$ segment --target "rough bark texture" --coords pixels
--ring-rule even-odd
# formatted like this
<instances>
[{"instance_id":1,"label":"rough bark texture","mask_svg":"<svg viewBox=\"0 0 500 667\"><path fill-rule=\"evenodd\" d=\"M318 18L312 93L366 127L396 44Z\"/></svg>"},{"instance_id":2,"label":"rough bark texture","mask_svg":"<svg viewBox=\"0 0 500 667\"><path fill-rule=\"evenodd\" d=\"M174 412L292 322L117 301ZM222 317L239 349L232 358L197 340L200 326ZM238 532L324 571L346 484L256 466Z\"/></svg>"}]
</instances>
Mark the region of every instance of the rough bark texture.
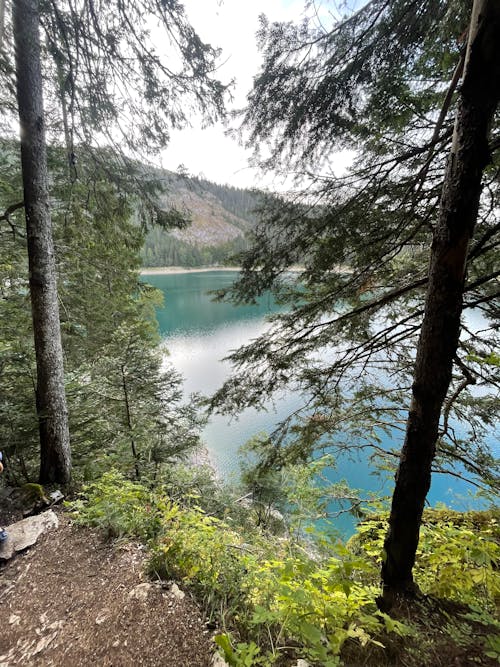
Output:
<instances>
[{"instance_id":1,"label":"rough bark texture","mask_svg":"<svg viewBox=\"0 0 500 667\"><path fill-rule=\"evenodd\" d=\"M483 170L490 160L488 145L489 128L500 97L500 2L496 0L475 0L472 15L463 81L456 115L453 142L443 186L439 215L432 246L425 312L417 352L412 391L412 399L391 508L390 525L385 544L385 560L382 570L385 602L390 605L394 594L412 594L414 590L412 571L414 564L424 503L431 483L431 467L435 452L441 411L451 379L453 362L459 340L465 272L469 243L477 220Z\"/></svg>"},{"instance_id":2,"label":"rough bark texture","mask_svg":"<svg viewBox=\"0 0 500 667\"><path fill-rule=\"evenodd\" d=\"M54 251L49 201L40 54L38 0L13 0L14 37L16 53L17 93L20 123L22 169L26 218L30 289L37 370L37 411L39 422L41 453L40 483L56 482L65 485L70 481L71 465L67 409L65 391Z\"/></svg>"}]
</instances>

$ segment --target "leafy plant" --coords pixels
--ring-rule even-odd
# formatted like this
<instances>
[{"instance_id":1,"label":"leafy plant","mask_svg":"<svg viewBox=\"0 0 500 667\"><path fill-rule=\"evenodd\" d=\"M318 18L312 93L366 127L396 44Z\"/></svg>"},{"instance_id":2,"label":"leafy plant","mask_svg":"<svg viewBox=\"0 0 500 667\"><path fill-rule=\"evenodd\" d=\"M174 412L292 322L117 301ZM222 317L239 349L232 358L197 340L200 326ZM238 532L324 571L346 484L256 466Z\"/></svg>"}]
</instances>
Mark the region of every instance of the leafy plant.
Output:
<instances>
[{"instance_id":1,"label":"leafy plant","mask_svg":"<svg viewBox=\"0 0 500 667\"><path fill-rule=\"evenodd\" d=\"M416 582L424 593L453 600L469 605L481 605L483 609L493 611L500 597L500 575L497 570L500 559L500 527L497 512L470 512L462 514L441 509L442 510L425 510L415 573ZM371 559L377 560L382 553L386 522L377 517L359 524L356 540L363 553Z\"/></svg>"},{"instance_id":2,"label":"leafy plant","mask_svg":"<svg viewBox=\"0 0 500 667\"><path fill-rule=\"evenodd\" d=\"M226 621L244 613L245 603L242 597L241 589L247 570L255 568L255 555L251 553L244 544L242 536L233 530L224 521L207 515L199 508L186 509L168 517L164 525L163 535L153 549L149 569L166 579L180 579L191 587L197 594L209 616L217 616Z\"/></svg>"},{"instance_id":3,"label":"leafy plant","mask_svg":"<svg viewBox=\"0 0 500 667\"><path fill-rule=\"evenodd\" d=\"M130 536L147 541L157 536L163 528L167 519L175 514L177 510L176 506L161 498L141 484L127 480L119 473L115 471L110 471L102 476L100 480L86 486L79 499L67 504L77 525L93 526L103 530L110 537L119 537Z\"/></svg>"}]
</instances>

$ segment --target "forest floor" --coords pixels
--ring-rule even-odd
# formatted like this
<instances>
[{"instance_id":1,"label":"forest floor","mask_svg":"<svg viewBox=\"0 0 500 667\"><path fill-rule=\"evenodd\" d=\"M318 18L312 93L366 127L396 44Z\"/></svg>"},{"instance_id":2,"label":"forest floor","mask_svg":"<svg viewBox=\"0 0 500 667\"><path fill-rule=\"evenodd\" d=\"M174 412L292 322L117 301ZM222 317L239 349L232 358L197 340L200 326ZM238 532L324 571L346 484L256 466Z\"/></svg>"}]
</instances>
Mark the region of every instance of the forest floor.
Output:
<instances>
[{"instance_id":1,"label":"forest floor","mask_svg":"<svg viewBox=\"0 0 500 667\"><path fill-rule=\"evenodd\" d=\"M128 667L170 665L177 667L207 667L212 664L214 646L211 636L195 603L175 585L148 582L143 572L146 555L141 545L128 542L122 544L105 542L96 531L72 526L67 516L59 511L59 528L42 535L36 545L6 563L0 571L0 667L28 666L32 665L70 667L97 665L101 667Z\"/></svg>"},{"instance_id":2,"label":"forest floor","mask_svg":"<svg viewBox=\"0 0 500 667\"><path fill-rule=\"evenodd\" d=\"M142 666L205 667L224 663L215 661L212 634L195 602L173 582L149 581L144 572L147 554L143 545L129 541L109 542L96 530L73 526L67 514L61 509L57 511L60 526L43 534L35 545L0 566L0 667L91 667L138 667ZM374 646L360 647L358 643L348 644L342 656L347 667L381 667L387 665L402 667L445 667L494 666L497 660L484 654L484 639L493 629L471 621L464 622L464 610L456 604L428 599L406 616L403 608L398 620L412 620L418 632L418 637L397 639L388 644L385 651ZM11 514L8 521L1 506L2 521L9 523L22 517Z\"/></svg>"}]
</instances>

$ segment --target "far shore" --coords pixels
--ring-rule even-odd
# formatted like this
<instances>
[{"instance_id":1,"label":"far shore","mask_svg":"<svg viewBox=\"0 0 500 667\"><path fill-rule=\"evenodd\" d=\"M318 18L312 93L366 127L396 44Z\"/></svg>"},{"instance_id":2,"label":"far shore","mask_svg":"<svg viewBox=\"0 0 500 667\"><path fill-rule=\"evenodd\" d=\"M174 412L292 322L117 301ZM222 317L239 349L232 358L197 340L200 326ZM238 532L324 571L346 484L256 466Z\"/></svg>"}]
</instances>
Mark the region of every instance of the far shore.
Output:
<instances>
[{"instance_id":1,"label":"far shore","mask_svg":"<svg viewBox=\"0 0 500 667\"><path fill-rule=\"evenodd\" d=\"M172 274L195 273L200 273L216 271L237 272L241 271L241 267L237 266L220 266L198 267L192 267L190 268L178 266L169 266L165 267L143 267L139 270L141 275L165 275ZM295 273L299 273L303 271L305 267L298 266L294 266L287 269L288 272Z\"/></svg>"},{"instance_id":2,"label":"far shore","mask_svg":"<svg viewBox=\"0 0 500 667\"><path fill-rule=\"evenodd\" d=\"M141 275L162 275L169 274L192 273L199 273L215 271L220 271L237 272L241 270L240 267L221 266L201 267L188 268L179 266L168 266L166 267L143 267L140 271Z\"/></svg>"}]
</instances>

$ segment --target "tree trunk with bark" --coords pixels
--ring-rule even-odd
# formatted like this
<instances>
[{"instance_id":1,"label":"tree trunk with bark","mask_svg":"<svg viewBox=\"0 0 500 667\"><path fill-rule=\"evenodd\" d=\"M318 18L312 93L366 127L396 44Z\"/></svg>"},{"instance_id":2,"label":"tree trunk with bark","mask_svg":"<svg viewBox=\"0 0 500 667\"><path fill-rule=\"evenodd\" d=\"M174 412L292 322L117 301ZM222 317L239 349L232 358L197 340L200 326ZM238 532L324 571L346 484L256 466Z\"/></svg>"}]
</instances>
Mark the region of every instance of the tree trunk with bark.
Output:
<instances>
[{"instance_id":1,"label":"tree trunk with bark","mask_svg":"<svg viewBox=\"0 0 500 667\"><path fill-rule=\"evenodd\" d=\"M431 483L431 467L435 455L441 411L451 381L453 361L457 351L469 243L477 220L483 170L490 161L488 142L490 126L500 98L500 2L496 0L475 0L472 13L463 79L456 115L453 141L442 191L439 213L432 246L425 311L417 351L412 390L412 397L393 498L388 533L386 537L382 573L385 607L391 606L395 595L412 595L415 591L412 572L414 564L424 504Z\"/></svg>"},{"instance_id":2,"label":"tree trunk with bark","mask_svg":"<svg viewBox=\"0 0 500 667\"><path fill-rule=\"evenodd\" d=\"M39 424L41 453L40 466L40 483L69 483L71 474L71 458L65 389L55 262L49 199L44 119L39 27L38 0L13 0L14 41L16 53L17 97L20 123L21 153L29 265L29 278L37 372L36 402Z\"/></svg>"}]
</instances>

